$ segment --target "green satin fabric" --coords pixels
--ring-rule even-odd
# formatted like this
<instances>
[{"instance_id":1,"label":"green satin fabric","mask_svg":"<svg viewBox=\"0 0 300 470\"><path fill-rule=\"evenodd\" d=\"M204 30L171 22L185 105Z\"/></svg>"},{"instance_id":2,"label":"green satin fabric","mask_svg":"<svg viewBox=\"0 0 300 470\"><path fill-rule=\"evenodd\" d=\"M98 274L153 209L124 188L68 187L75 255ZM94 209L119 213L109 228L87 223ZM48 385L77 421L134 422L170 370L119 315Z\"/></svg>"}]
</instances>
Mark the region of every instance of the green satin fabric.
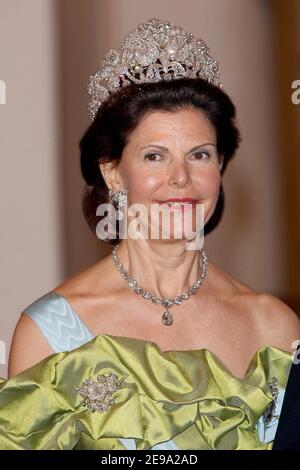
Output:
<instances>
[{"instance_id":1,"label":"green satin fabric","mask_svg":"<svg viewBox=\"0 0 300 470\"><path fill-rule=\"evenodd\" d=\"M256 423L273 399L267 382L274 376L278 377L280 389L285 389L292 361L292 354L274 347L264 347L253 355L244 379L236 378L215 355L207 350L178 351L162 352L156 344L149 341L109 335L101 335L73 351L53 354L34 366L8 380L0 380L0 449L126 449L123 439L133 439L137 449L150 449L157 444L170 440L180 449L272 449L272 443L261 442L255 428ZM92 412L82 403L82 399L74 389L86 379L111 372L124 379L122 386L113 393L115 404L106 412Z\"/></svg>"}]
</instances>

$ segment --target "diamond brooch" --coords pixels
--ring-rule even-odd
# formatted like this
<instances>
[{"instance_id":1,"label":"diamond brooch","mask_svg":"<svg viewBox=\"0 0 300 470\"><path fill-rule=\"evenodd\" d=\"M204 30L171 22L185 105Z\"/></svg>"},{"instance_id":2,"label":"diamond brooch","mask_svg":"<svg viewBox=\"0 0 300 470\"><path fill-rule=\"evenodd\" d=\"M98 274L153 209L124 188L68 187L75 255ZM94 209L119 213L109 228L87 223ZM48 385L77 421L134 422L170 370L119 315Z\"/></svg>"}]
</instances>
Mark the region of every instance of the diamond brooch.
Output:
<instances>
[{"instance_id":1,"label":"diamond brooch","mask_svg":"<svg viewBox=\"0 0 300 470\"><path fill-rule=\"evenodd\" d=\"M272 419L275 412L279 391L278 386L278 378L273 376L270 382L268 382L273 399L265 411L263 415L264 417L265 424L268 424L271 420Z\"/></svg>"},{"instance_id":2,"label":"diamond brooch","mask_svg":"<svg viewBox=\"0 0 300 470\"><path fill-rule=\"evenodd\" d=\"M97 411L102 412L106 412L116 403L112 397L113 393L119 388L124 378L119 379L117 375L113 373L110 373L106 376L102 374L97 376L95 380L90 377L83 382L80 386L75 388L76 392L83 398L82 404L84 405L93 412Z\"/></svg>"}]
</instances>

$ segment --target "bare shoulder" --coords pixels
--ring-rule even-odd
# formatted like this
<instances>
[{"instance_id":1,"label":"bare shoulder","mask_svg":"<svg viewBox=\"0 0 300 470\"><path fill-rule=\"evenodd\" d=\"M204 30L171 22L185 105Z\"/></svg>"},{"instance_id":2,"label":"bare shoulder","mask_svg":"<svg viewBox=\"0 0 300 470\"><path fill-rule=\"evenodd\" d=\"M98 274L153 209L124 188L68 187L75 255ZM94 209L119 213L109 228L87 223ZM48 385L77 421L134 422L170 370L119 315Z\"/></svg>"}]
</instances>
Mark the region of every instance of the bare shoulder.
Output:
<instances>
[{"instance_id":1,"label":"bare shoulder","mask_svg":"<svg viewBox=\"0 0 300 470\"><path fill-rule=\"evenodd\" d=\"M294 350L293 342L300 339L300 320L296 313L286 304L277 297L267 293L263 293L258 296L256 304L257 304L257 317L261 331L264 336L268 340L270 344L290 351Z\"/></svg>"},{"instance_id":2,"label":"bare shoulder","mask_svg":"<svg viewBox=\"0 0 300 470\"><path fill-rule=\"evenodd\" d=\"M113 286L112 277L114 273L110 274L110 266L109 257L106 256L96 263L69 278L51 290L51 292L55 292L64 296L72 301L72 305L78 306L80 311L85 312L87 316L94 304L96 299L103 298L109 293ZM14 376L44 359L44 358L55 353L33 319L26 313L26 309L21 314L17 323L14 331L10 349L8 369L8 378ZM85 319L84 312L81 316Z\"/></svg>"},{"instance_id":3,"label":"bare shoulder","mask_svg":"<svg viewBox=\"0 0 300 470\"><path fill-rule=\"evenodd\" d=\"M8 379L27 369L39 362L49 355L54 354L53 350L50 346L33 320L23 312L20 316L14 331L10 349L8 367Z\"/></svg>"},{"instance_id":4,"label":"bare shoulder","mask_svg":"<svg viewBox=\"0 0 300 470\"><path fill-rule=\"evenodd\" d=\"M291 352L295 350L293 342L300 339L300 320L296 313L286 304L277 297L268 293L258 292L246 284L238 280L227 273L212 265L212 269L215 273L214 280L217 280L217 288L218 292L224 292L230 311L234 313L232 320L243 320L240 322L235 322L241 326L241 332L248 331L252 338L255 349L265 346L271 346L280 348ZM246 326L246 330L242 329Z\"/></svg>"}]
</instances>

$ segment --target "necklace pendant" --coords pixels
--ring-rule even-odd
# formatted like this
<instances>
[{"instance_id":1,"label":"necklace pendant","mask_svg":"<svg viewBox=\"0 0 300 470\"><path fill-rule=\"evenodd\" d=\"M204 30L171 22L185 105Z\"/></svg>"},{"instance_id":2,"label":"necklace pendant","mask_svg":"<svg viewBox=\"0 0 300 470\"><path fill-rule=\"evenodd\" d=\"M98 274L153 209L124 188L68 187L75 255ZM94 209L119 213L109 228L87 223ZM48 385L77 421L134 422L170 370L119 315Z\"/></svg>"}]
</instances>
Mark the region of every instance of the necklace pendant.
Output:
<instances>
[{"instance_id":1,"label":"necklace pendant","mask_svg":"<svg viewBox=\"0 0 300 470\"><path fill-rule=\"evenodd\" d=\"M162 316L162 323L167 326L169 326L173 324L173 316L171 312L167 310L167 311L164 312Z\"/></svg>"}]
</instances>

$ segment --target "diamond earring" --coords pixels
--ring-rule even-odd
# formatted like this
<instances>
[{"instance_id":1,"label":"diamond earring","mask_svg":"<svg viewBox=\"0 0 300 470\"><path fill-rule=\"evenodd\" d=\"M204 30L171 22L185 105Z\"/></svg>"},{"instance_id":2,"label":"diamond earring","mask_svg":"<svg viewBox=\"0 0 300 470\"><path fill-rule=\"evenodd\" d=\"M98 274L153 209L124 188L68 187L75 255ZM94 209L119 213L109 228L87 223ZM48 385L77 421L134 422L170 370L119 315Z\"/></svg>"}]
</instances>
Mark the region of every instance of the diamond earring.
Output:
<instances>
[{"instance_id":1,"label":"diamond earring","mask_svg":"<svg viewBox=\"0 0 300 470\"><path fill-rule=\"evenodd\" d=\"M127 204L127 198L128 190L123 188L122 189L117 191L113 191L110 189L108 194L112 201L117 207L117 209L119 209L123 207Z\"/></svg>"},{"instance_id":2,"label":"diamond earring","mask_svg":"<svg viewBox=\"0 0 300 470\"><path fill-rule=\"evenodd\" d=\"M112 202L115 209L115 211L109 211L107 218L108 227L108 231L105 238L101 238L106 242L112 239L112 238L116 238L117 233L116 230L116 221L122 221L124 218L124 214L125 210L124 209L127 204L127 198L128 190L123 188L115 192L109 188L108 195Z\"/></svg>"}]
</instances>

